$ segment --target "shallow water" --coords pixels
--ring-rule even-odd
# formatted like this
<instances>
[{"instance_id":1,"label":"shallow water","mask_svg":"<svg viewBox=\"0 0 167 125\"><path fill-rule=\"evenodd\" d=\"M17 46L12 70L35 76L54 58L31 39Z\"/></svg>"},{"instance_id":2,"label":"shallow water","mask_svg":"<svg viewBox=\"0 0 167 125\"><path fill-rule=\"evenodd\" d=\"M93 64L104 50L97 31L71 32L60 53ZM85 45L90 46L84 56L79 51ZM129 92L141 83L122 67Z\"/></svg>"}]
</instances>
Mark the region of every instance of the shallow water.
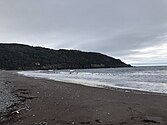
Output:
<instances>
[{"instance_id":1,"label":"shallow water","mask_svg":"<svg viewBox=\"0 0 167 125\"><path fill-rule=\"evenodd\" d=\"M22 74L27 76L34 77L45 78L59 81L68 82L85 85L87 86L102 87L111 87L136 90L151 92L162 93L167 93L167 67L134 67L132 68L116 68L96 69L88 69L68 70L55 70L27 71L19 72L19 74Z\"/></svg>"}]
</instances>

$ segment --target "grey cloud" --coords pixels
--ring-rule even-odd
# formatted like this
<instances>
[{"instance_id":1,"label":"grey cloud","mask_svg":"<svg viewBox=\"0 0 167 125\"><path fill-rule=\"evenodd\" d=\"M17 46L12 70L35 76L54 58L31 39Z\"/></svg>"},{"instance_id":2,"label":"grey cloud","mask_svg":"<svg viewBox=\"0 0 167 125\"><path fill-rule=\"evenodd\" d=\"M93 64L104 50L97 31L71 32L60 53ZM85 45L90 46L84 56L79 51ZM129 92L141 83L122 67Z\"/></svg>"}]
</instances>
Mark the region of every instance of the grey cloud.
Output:
<instances>
[{"instance_id":1,"label":"grey cloud","mask_svg":"<svg viewBox=\"0 0 167 125\"><path fill-rule=\"evenodd\" d=\"M1 35L0 41L9 42L16 42L28 44L48 47L57 49L62 48L76 49L80 49L88 51L96 51L108 54L112 56L119 57L128 57L127 55L131 54L132 50L143 48L150 46L166 43L164 42L166 41L161 38L167 34L167 0L98 0L48 0L50 1L42 0L19 0L15 1L9 0L4 1L0 1L0 37Z\"/></svg>"}]
</instances>

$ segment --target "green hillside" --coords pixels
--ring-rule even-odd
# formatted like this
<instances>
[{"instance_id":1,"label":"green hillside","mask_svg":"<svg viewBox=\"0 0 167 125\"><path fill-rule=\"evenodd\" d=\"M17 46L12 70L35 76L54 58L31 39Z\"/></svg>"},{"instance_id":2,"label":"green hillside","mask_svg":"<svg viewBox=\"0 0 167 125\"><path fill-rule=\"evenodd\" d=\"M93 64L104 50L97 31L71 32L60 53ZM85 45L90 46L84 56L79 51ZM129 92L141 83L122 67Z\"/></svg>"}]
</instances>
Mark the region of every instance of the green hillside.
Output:
<instances>
[{"instance_id":1,"label":"green hillside","mask_svg":"<svg viewBox=\"0 0 167 125\"><path fill-rule=\"evenodd\" d=\"M16 44L2 44L1 42L0 47L0 69L13 70L23 70L44 69L66 69L87 68L105 68L114 67L112 68L121 67L128 67L131 66L126 64L121 61L121 60L110 57L99 53L89 52L84 52L76 50L62 50L64 49L56 50L39 47L34 47L26 45Z\"/></svg>"}]
</instances>

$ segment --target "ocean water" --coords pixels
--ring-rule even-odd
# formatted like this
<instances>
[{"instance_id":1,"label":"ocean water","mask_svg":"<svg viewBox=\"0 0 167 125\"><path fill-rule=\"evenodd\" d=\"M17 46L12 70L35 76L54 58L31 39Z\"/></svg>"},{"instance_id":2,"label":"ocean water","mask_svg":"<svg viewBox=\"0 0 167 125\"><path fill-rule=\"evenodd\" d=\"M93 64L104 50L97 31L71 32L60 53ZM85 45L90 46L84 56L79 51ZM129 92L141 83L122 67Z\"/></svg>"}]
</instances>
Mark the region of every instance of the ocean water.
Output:
<instances>
[{"instance_id":1,"label":"ocean water","mask_svg":"<svg viewBox=\"0 0 167 125\"><path fill-rule=\"evenodd\" d=\"M113 68L93 69L87 69L67 70L45 70L31 71L27 71L17 72L20 74L31 77L42 78L51 79L53 80L66 82L71 83L80 84L88 86L99 87L109 87L120 88L124 89L137 90L149 92L162 93L167 93L167 67L133 67L131 68Z\"/></svg>"}]
</instances>

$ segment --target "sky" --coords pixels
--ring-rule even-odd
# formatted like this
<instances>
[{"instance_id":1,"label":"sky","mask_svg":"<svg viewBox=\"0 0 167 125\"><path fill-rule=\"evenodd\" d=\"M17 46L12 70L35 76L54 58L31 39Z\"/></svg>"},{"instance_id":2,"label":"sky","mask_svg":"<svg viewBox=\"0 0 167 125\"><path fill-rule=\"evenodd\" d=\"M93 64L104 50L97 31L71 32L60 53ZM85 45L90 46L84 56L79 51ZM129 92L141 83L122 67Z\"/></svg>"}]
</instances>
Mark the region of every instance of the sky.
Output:
<instances>
[{"instance_id":1,"label":"sky","mask_svg":"<svg viewBox=\"0 0 167 125\"><path fill-rule=\"evenodd\" d=\"M85 51L90 51L103 53L113 57L118 58L127 63L134 65L167 65L167 0L0 0L0 43L18 43L52 48L55 49L73 49Z\"/></svg>"}]
</instances>

